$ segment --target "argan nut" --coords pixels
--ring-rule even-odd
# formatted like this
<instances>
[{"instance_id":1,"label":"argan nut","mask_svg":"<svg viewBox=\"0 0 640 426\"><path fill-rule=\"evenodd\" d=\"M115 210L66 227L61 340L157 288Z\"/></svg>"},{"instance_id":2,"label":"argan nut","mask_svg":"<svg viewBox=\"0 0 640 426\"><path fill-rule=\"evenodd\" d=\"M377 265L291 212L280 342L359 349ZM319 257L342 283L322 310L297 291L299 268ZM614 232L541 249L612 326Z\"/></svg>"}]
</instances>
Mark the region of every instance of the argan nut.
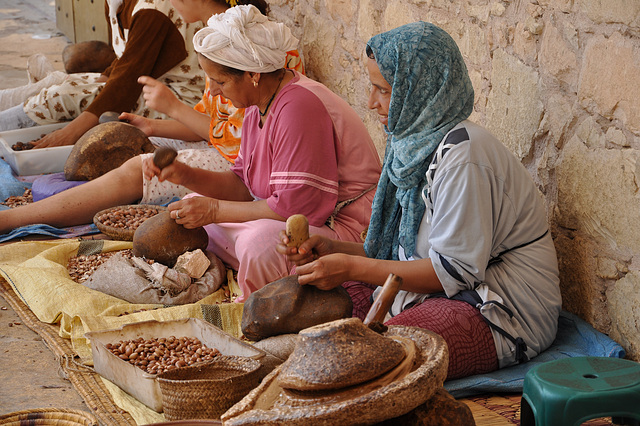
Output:
<instances>
[{"instance_id":1,"label":"argan nut","mask_svg":"<svg viewBox=\"0 0 640 426\"><path fill-rule=\"evenodd\" d=\"M309 238L309 226L307 218L301 214L296 214L289 217L286 222L286 228L285 232L289 240L288 247L298 247L305 241Z\"/></svg>"},{"instance_id":2,"label":"argan nut","mask_svg":"<svg viewBox=\"0 0 640 426\"><path fill-rule=\"evenodd\" d=\"M162 169L168 166L173 162L177 155L177 151L170 147L165 146L161 146L156 149L154 153L153 160L154 164L159 168Z\"/></svg>"}]
</instances>

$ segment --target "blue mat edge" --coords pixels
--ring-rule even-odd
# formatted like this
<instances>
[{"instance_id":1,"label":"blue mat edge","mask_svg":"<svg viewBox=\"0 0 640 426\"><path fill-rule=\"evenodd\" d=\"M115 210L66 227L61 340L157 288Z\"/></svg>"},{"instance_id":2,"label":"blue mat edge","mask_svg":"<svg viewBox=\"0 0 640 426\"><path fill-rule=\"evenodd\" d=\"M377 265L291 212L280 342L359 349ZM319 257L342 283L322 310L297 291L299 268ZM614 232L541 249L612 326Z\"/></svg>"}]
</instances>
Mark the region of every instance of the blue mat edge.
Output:
<instances>
[{"instance_id":1,"label":"blue mat edge","mask_svg":"<svg viewBox=\"0 0 640 426\"><path fill-rule=\"evenodd\" d=\"M537 356L526 363L512 366L490 373L452 380L445 382L444 387L453 397L460 398L489 393L518 393L522 392L525 376L528 370L537 365L557 359L582 356L594 356L622 358L627 354L622 346L606 335L596 330L589 324L577 316L566 311L560 313L557 337L550 347Z\"/></svg>"}]
</instances>

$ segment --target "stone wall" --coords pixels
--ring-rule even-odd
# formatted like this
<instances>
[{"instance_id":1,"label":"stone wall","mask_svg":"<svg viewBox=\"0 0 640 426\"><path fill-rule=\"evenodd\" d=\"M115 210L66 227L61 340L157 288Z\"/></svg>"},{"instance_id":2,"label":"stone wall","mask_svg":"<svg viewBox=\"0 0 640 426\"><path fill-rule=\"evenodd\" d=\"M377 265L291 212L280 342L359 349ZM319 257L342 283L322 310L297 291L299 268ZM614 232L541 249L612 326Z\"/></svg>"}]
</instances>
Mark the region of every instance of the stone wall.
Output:
<instances>
[{"instance_id":1,"label":"stone wall","mask_svg":"<svg viewBox=\"0 0 640 426\"><path fill-rule=\"evenodd\" d=\"M417 20L430 21L448 31L457 42L466 61L476 93L475 109L471 119L488 127L527 167L545 199L560 262L563 308L581 317L622 344L631 359L640 360L640 261L636 256L640 250L640 1L635 0L299 0L270 0L273 16L290 26L301 41L301 49L310 76L324 83L354 106L371 132L381 155L384 149L384 134L374 114L366 109L369 87L364 61L364 45L371 35Z\"/></svg>"}]
</instances>

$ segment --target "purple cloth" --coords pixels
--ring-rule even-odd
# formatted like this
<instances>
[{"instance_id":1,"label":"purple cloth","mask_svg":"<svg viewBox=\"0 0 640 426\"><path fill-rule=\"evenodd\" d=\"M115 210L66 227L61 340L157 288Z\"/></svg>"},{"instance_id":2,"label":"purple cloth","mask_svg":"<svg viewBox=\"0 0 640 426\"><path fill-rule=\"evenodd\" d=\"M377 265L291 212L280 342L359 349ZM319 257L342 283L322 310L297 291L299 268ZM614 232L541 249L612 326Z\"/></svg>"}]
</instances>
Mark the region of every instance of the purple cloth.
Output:
<instances>
[{"instance_id":1,"label":"purple cloth","mask_svg":"<svg viewBox=\"0 0 640 426\"><path fill-rule=\"evenodd\" d=\"M70 188L76 187L88 181L67 181L64 176L64 172L58 172L60 173L49 174L41 176L35 179L32 186L32 193L34 202L38 201L56 194Z\"/></svg>"}]
</instances>

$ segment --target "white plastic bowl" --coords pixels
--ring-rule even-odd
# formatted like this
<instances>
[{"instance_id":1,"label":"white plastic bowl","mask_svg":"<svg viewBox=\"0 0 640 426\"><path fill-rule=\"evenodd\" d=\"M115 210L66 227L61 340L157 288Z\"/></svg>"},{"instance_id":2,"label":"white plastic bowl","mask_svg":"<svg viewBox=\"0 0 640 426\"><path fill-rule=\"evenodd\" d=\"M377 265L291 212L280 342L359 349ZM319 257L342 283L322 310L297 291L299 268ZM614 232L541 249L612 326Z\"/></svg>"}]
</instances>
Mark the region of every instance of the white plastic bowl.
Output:
<instances>
[{"instance_id":1,"label":"white plastic bowl","mask_svg":"<svg viewBox=\"0 0 640 426\"><path fill-rule=\"evenodd\" d=\"M67 159L74 145L18 151L14 151L12 147L15 143L20 142L26 143L31 141L40 139L42 136L64 127L68 122L48 125L38 126L30 128L0 132L0 156L9 164L16 175L35 175L62 172Z\"/></svg>"}]
</instances>

